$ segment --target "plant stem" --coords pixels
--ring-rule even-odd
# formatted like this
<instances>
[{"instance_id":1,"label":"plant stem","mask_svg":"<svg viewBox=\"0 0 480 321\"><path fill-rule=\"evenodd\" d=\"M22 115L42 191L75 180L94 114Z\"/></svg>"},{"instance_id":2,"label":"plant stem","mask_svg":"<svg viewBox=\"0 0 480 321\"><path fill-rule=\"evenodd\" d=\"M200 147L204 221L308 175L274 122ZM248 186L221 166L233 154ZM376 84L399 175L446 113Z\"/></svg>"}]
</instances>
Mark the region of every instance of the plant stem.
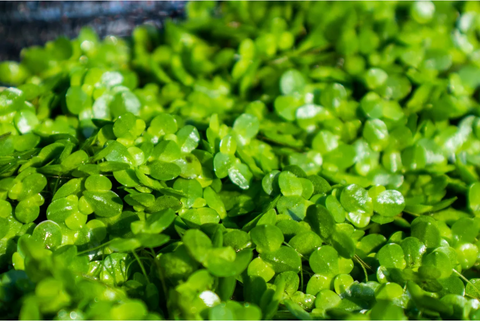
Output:
<instances>
[{"instance_id":1,"label":"plant stem","mask_svg":"<svg viewBox=\"0 0 480 321\"><path fill-rule=\"evenodd\" d=\"M469 280L459 272L457 270L453 269L454 274L455 273L462 279L467 283L471 285L476 291L479 295L480 293L480 289L479 289Z\"/></svg>"},{"instance_id":2,"label":"plant stem","mask_svg":"<svg viewBox=\"0 0 480 321\"><path fill-rule=\"evenodd\" d=\"M304 284L303 269L303 265L302 263L300 273L301 289L302 291L304 288Z\"/></svg>"},{"instance_id":3,"label":"plant stem","mask_svg":"<svg viewBox=\"0 0 480 321\"><path fill-rule=\"evenodd\" d=\"M150 283L149 278L147 274L144 266L141 260L138 256L136 252L134 251L132 251L132 253L137 261L142 271L142 272L147 280L148 282L149 283Z\"/></svg>"},{"instance_id":4,"label":"plant stem","mask_svg":"<svg viewBox=\"0 0 480 321\"><path fill-rule=\"evenodd\" d=\"M291 248L295 250L295 251L300 257L304 258L304 257L301 253L297 253L299 252L289 244L287 242L283 242L284 246L285 244L286 246Z\"/></svg>"},{"instance_id":5,"label":"plant stem","mask_svg":"<svg viewBox=\"0 0 480 321\"><path fill-rule=\"evenodd\" d=\"M156 257L156 254L154 250L151 248L149 248L150 252L155 260Z\"/></svg>"},{"instance_id":6,"label":"plant stem","mask_svg":"<svg viewBox=\"0 0 480 321\"><path fill-rule=\"evenodd\" d=\"M358 261L357 262L361 267L364 273L365 277L365 282L368 282L368 274L366 270L365 266Z\"/></svg>"},{"instance_id":7,"label":"plant stem","mask_svg":"<svg viewBox=\"0 0 480 321\"><path fill-rule=\"evenodd\" d=\"M154 257L154 263L157 269L158 274L161 282L163 291L165 296L166 299L167 297L167 288L165 282L164 276L162 270L160 266L159 261L155 255ZM153 253L154 253L153 249L151 249Z\"/></svg>"},{"instance_id":8,"label":"plant stem","mask_svg":"<svg viewBox=\"0 0 480 321\"><path fill-rule=\"evenodd\" d=\"M354 259L355 259L361 264L365 267L369 269L370 270L372 270L372 267L370 266L365 262L356 254L354 255Z\"/></svg>"},{"instance_id":9,"label":"plant stem","mask_svg":"<svg viewBox=\"0 0 480 321\"><path fill-rule=\"evenodd\" d=\"M77 255L81 255L89 252L94 251L98 249L102 248L107 245L111 243L111 239L110 241L108 241L96 247L85 250L77 253Z\"/></svg>"},{"instance_id":10,"label":"plant stem","mask_svg":"<svg viewBox=\"0 0 480 321\"><path fill-rule=\"evenodd\" d=\"M355 261L359 264L364 272L365 276L365 281L368 282L368 274L366 268L369 268L371 270L372 268L366 263L357 255L356 255L353 257Z\"/></svg>"},{"instance_id":11,"label":"plant stem","mask_svg":"<svg viewBox=\"0 0 480 321\"><path fill-rule=\"evenodd\" d=\"M403 213L404 213L417 217L421 216L421 215L410 212L404 210Z\"/></svg>"},{"instance_id":12,"label":"plant stem","mask_svg":"<svg viewBox=\"0 0 480 321\"><path fill-rule=\"evenodd\" d=\"M52 195L54 196L57 190L58 186L58 185L60 178L56 178L58 179L55 181L54 189Z\"/></svg>"}]
</instances>

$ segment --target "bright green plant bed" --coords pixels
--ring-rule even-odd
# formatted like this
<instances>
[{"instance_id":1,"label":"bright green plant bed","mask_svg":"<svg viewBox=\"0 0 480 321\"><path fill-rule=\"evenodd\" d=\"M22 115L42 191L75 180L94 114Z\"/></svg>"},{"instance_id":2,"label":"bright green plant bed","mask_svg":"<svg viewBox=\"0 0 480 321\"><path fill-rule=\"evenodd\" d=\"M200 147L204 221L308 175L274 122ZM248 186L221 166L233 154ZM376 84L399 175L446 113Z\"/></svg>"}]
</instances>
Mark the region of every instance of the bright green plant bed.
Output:
<instances>
[{"instance_id":1,"label":"bright green plant bed","mask_svg":"<svg viewBox=\"0 0 480 321\"><path fill-rule=\"evenodd\" d=\"M0 62L0 82L6 85L0 93L0 318L7 319L361 319L480 319L479 233L480 229L480 112L478 88L480 84L480 5L476 2L279 2L192 2L187 5L187 21L167 24L162 32L146 26L137 27L129 41L112 37L100 40L91 29L83 29L76 40L60 38L41 47L25 48L19 62Z\"/></svg>"}]
</instances>

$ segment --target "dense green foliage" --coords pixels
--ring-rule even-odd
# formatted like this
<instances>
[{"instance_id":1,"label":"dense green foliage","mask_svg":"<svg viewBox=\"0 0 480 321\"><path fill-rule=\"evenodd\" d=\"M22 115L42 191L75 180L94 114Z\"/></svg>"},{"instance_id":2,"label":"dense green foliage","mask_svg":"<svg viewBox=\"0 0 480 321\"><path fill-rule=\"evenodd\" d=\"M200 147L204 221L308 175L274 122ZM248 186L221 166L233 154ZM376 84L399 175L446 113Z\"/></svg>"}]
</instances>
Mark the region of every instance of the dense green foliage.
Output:
<instances>
[{"instance_id":1,"label":"dense green foliage","mask_svg":"<svg viewBox=\"0 0 480 321\"><path fill-rule=\"evenodd\" d=\"M101 41L91 29L82 29L76 40L60 38L41 47L24 48L20 62L0 62L0 80L5 86L0 93L0 318L79 320L84 319L480 319L480 110L478 91L480 84L480 4L476 2L267 2L192 2L187 5L187 20L180 23L169 22L161 32L148 26L137 27L130 40L108 37Z\"/></svg>"}]
</instances>

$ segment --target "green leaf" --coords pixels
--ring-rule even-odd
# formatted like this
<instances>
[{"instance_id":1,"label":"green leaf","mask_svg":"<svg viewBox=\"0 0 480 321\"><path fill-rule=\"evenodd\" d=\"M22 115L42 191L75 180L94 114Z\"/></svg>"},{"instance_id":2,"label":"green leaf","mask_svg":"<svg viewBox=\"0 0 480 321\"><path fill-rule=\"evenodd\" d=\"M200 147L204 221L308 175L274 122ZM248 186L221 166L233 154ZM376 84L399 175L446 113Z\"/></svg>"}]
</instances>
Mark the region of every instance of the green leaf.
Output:
<instances>
[{"instance_id":1,"label":"green leaf","mask_svg":"<svg viewBox=\"0 0 480 321\"><path fill-rule=\"evenodd\" d=\"M224 178L229 175L229 169L233 167L235 161L235 157L233 155L225 154L224 154L220 152L215 155L214 160L214 169L215 173L218 178Z\"/></svg>"},{"instance_id":2,"label":"green leaf","mask_svg":"<svg viewBox=\"0 0 480 321\"><path fill-rule=\"evenodd\" d=\"M220 142L220 152L227 154L234 155L236 151L237 145L236 139L232 136L230 135L226 135ZM239 119L235 120L238 121L238 120Z\"/></svg>"},{"instance_id":3,"label":"green leaf","mask_svg":"<svg viewBox=\"0 0 480 321\"><path fill-rule=\"evenodd\" d=\"M136 249L141 246L141 242L136 239L127 239L115 238L117 239L113 239L109 245L110 248L114 251L123 252L127 252L132 251Z\"/></svg>"},{"instance_id":4,"label":"green leaf","mask_svg":"<svg viewBox=\"0 0 480 321\"><path fill-rule=\"evenodd\" d=\"M154 205L155 203L155 196L151 194L144 193L141 193L137 194L130 194L126 195L124 199L128 204L132 206L139 205L146 207L150 207Z\"/></svg>"},{"instance_id":5,"label":"green leaf","mask_svg":"<svg viewBox=\"0 0 480 321\"><path fill-rule=\"evenodd\" d=\"M326 310L334 308L338 306L341 302L341 298L334 292L330 290L326 289L324 289L319 292L316 297L315 303L315 307L318 309Z\"/></svg>"},{"instance_id":6,"label":"green leaf","mask_svg":"<svg viewBox=\"0 0 480 321\"><path fill-rule=\"evenodd\" d=\"M377 195L373 200L373 210L381 215L390 217L395 216L401 213L405 207L405 201L403 195L399 192L395 190L386 190Z\"/></svg>"},{"instance_id":7,"label":"green leaf","mask_svg":"<svg viewBox=\"0 0 480 321\"><path fill-rule=\"evenodd\" d=\"M303 104L297 97L291 96L279 96L274 100L274 105L275 111L279 116L287 121L293 121L295 120L297 108L298 108Z\"/></svg>"},{"instance_id":8,"label":"green leaf","mask_svg":"<svg viewBox=\"0 0 480 321\"><path fill-rule=\"evenodd\" d=\"M150 176L151 176L156 179L165 181L174 179L180 175L181 171L180 167L172 163L167 163L160 161L154 161L148 165L148 167L150 171Z\"/></svg>"},{"instance_id":9,"label":"green leaf","mask_svg":"<svg viewBox=\"0 0 480 321\"><path fill-rule=\"evenodd\" d=\"M206 259L209 254L209 252L212 247L212 243L208 236L199 230L193 229L185 232L182 239L190 255L195 258L198 262L203 263Z\"/></svg>"},{"instance_id":10,"label":"green leaf","mask_svg":"<svg viewBox=\"0 0 480 321\"><path fill-rule=\"evenodd\" d=\"M231 166L228 170L228 175L231 181L236 185L242 189L246 190L250 187L253 176L253 175L248 166L244 164L238 163L236 163Z\"/></svg>"},{"instance_id":11,"label":"green leaf","mask_svg":"<svg viewBox=\"0 0 480 321\"><path fill-rule=\"evenodd\" d=\"M180 147L181 151L185 153L189 153L195 149L198 145L200 140L200 136L198 130L194 127L190 125L186 125L177 132L178 144Z\"/></svg>"},{"instance_id":12,"label":"green leaf","mask_svg":"<svg viewBox=\"0 0 480 321\"><path fill-rule=\"evenodd\" d=\"M300 196L283 196L279 198L276 206L279 214L285 214L289 216L296 221L300 221L305 218L306 213L308 208L311 203Z\"/></svg>"},{"instance_id":13,"label":"green leaf","mask_svg":"<svg viewBox=\"0 0 480 321\"><path fill-rule=\"evenodd\" d=\"M324 239L328 238L334 233L335 229L335 221L330 213L324 206L320 205L312 205L308 208L305 220L310 226L312 230Z\"/></svg>"},{"instance_id":14,"label":"green leaf","mask_svg":"<svg viewBox=\"0 0 480 321\"><path fill-rule=\"evenodd\" d=\"M304 256L308 256L316 249L322 245L322 239L315 233L311 231L305 231L307 232L300 233L296 235L288 242L290 246L296 250L296 251Z\"/></svg>"},{"instance_id":15,"label":"green leaf","mask_svg":"<svg viewBox=\"0 0 480 321\"><path fill-rule=\"evenodd\" d=\"M248 249L241 251L236 254L232 248L228 247L224 247L220 248L214 248L211 250L209 252L206 259L205 264L210 273L215 276L221 277L225 277L236 276L242 273L247 267L252 258L252 251Z\"/></svg>"},{"instance_id":16,"label":"green leaf","mask_svg":"<svg viewBox=\"0 0 480 321\"><path fill-rule=\"evenodd\" d=\"M139 300L131 300L117 306L111 308L110 314L113 319L141 319L146 317L148 311L145 303Z\"/></svg>"},{"instance_id":17,"label":"green leaf","mask_svg":"<svg viewBox=\"0 0 480 321\"><path fill-rule=\"evenodd\" d=\"M284 240L284 237L281 230L277 227L273 225L258 225L250 231L251 238L256 247L257 252L262 253L269 253L277 251L281 246Z\"/></svg>"},{"instance_id":18,"label":"green leaf","mask_svg":"<svg viewBox=\"0 0 480 321\"><path fill-rule=\"evenodd\" d=\"M175 215L174 211L170 208L166 208L154 213L147 217L146 222L146 228L144 231L149 233L156 234L160 233L169 227L173 222L177 216Z\"/></svg>"},{"instance_id":19,"label":"green leaf","mask_svg":"<svg viewBox=\"0 0 480 321\"><path fill-rule=\"evenodd\" d=\"M346 294L350 287L354 282L353 278L348 274L340 274L335 277L334 282L334 288L336 293L342 296Z\"/></svg>"},{"instance_id":20,"label":"green leaf","mask_svg":"<svg viewBox=\"0 0 480 321\"><path fill-rule=\"evenodd\" d=\"M301 182L299 178L298 178L292 173L288 171L284 171L279 174L278 179L278 183L281 191L284 196L301 196L303 191L303 187Z\"/></svg>"},{"instance_id":21,"label":"green leaf","mask_svg":"<svg viewBox=\"0 0 480 321\"><path fill-rule=\"evenodd\" d=\"M412 221L411 228L411 236L415 237L421 241L428 248L434 248L440 246L441 236L440 231L437 223L433 218L425 216L421 216Z\"/></svg>"},{"instance_id":22,"label":"green leaf","mask_svg":"<svg viewBox=\"0 0 480 321\"><path fill-rule=\"evenodd\" d=\"M283 95L288 95L298 93L303 90L306 83L306 81L304 77L299 71L294 69L290 69L283 73L280 80L280 89Z\"/></svg>"},{"instance_id":23,"label":"green leaf","mask_svg":"<svg viewBox=\"0 0 480 321\"><path fill-rule=\"evenodd\" d=\"M18 203L15 209L15 216L18 221L25 223L29 223L35 221L39 217L40 211L40 206L43 202L43 198L34 196L23 200Z\"/></svg>"},{"instance_id":24,"label":"green leaf","mask_svg":"<svg viewBox=\"0 0 480 321\"><path fill-rule=\"evenodd\" d=\"M380 286L377 290L375 295L377 300L387 300L392 301L396 299L399 299L403 294L403 289L399 284L391 282L390 282Z\"/></svg>"},{"instance_id":25,"label":"green leaf","mask_svg":"<svg viewBox=\"0 0 480 321\"><path fill-rule=\"evenodd\" d=\"M42 244L48 249L54 249L60 246L62 242L62 233L59 225L52 221L43 221L34 228L32 235L33 239Z\"/></svg>"},{"instance_id":26,"label":"green leaf","mask_svg":"<svg viewBox=\"0 0 480 321\"><path fill-rule=\"evenodd\" d=\"M280 273L288 271L293 271L298 273L301 268L301 259L298 253L293 249L289 247L283 246L275 252L263 253L260 256L264 261L270 264L276 273Z\"/></svg>"},{"instance_id":27,"label":"green leaf","mask_svg":"<svg viewBox=\"0 0 480 321\"><path fill-rule=\"evenodd\" d=\"M218 195L211 187L208 187L204 189L204 198L207 203L208 206L213 209L216 210L219 215L223 220L227 215L224 203Z\"/></svg>"},{"instance_id":28,"label":"green leaf","mask_svg":"<svg viewBox=\"0 0 480 321\"><path fill-rule=\"evenodd\" d=\"M455 222L451 228L451 231L453 235L454 239L457 243L473 243L476 237L480 232L478 224L472 219L468 218L461 218Z\"/></svg>"},{"instance_id":29,"label":"green leaf","mask_svg":"<svg viewBox=\"0 0 480 321\"><path fill-rule=\"evenodd\" d=\"M160 114L153 118L148 128L148 132L152 135L161 137L166 135L173 134L177 131L177 122L173 116L169 114Z\"/></svg>"},{"instance_id":30,"label":"green leaf","mask_svg":"<svg viewBox=\"0 0 480 321\"><path fill-rule=\"evenodd\" d=\"M78 115L83 110L92 106L92 101L90 97L83 91L81 87L70 87L66 94L66 102L68 110L74 115Z\"/></svg>"},{"instance_id":31,"label":"green leaf","mask_svg":"<svg viewBox=\"0 0 480 321\"><path fill-rule=\"evenodd\" d=\"M169 236L161 234L140 233L140 234L135 235L135 238L140 242L143 247L149 248L153 248L161 246L168 242L170 238Z\"/></svg>"},{"instance_id":32,"label":"green leaf","mask_svg":"<svg viewBox=\"0 0 480 321\"><path fill-rule=\"evenodd\" d=\"M379 119L375 119L369 120L365 123L363 130L363 136L368 143L370 144L371 148L375 151L381 151L387 147L389 140L389 135L387 127L385 123Z\"/></svg>"},{"instance_id":33,"label":"green leaf","mask_svg":"<svg viewBox=\"0 0 480 321\"><path fill-rule=\"evenodd\" d=\"M262 187L265 193L269 195L278 194L279 192L279 188L278 181L279 175L281 172L277 170L274 170L269 173L263 177L262 182Z\"/></svg>"},{"instance_id":34,"label":"green leaf","mask_svg":"<svg viewBox=\"0 0 480 321\"><path fill-rule=\"evenodd\" d=\"M94 175L87 178L85 182L85 188L89 191L94 191L103 192L111 190L112 186L111 182L107 177L98 175Z\"/></svg>"},{"instance_id":35,"label":"green leaf","mask_svg":"<svg viewBox=\"0 0 480 321\"><path fill-rule=\"evenodd\" d=\"M231 247L237 252L246 248L250 247L252 244L250 237L248 233L241 230L234 230L227 232L223 237L223 243L225 246L229 246Z\"/></svg>"},{"instance_id":36,"label":"green leaf","mask_svg":"<svg viewBox=\"0 0 480 321\"><path fill-rule=\"evenodd\" d=\"M87 202L92 206L94 211L96 215L103 217L112 217L121 214L123 207L123 203L121 198L115 193L111 191L104 192L100 192L84 191L83 194Z\"/></svg>"},{"instance_id":37,"label":"green leaf","mask_svg":"<svg viewBox=\"0 0 480 321\"><path fill-rule=\"evenodd\" d=\"M256 136L259 130L260 123L257 117L253 115L245 113L237 117L233 125L233 130L237 135L237 140L240 145L244 145L251 141L250 140Z\"/></svg>"},{"instance_id":38,"label":"green leaf","mask_svg":"<svg viewBox=\"0 0 480 321\"><path fill-rule=\"evenodd\" d=\"M312 183L314 187L314 191L313 194L319 194L328 193L331 189L331 187L329 183L323 178L317 175L312 175L308 176L308 178Z\"/></svg>"},{"instance_id":39,"label":"green leaf","mask_svg":"<svg viewBox=\"0 0 480 321\"><path fill-rule=\"evenodd\" d=\"M345 210L341 204L336 197L333 194L328 196L327 197L325 201L325 206L327 209L332 215L335 221L335 222L340 223L344 222L347 214Z\"/></svg>"},{"instance_id":40,"label":"green leaf","mask_svg":"<svg viewBox=\"0 0 480 321\"><path fill-rule=\"evenodd\" d=\"M127 170L114 171L113 174L114 178L121 184L127 187L134 187L139 185L140 181L137 177L134 170L130 169L125 169Z\"/></svg>"},{"instance_id":41,"label":"green leaf","mask_svg":"<svg viewBox=\"0 0 480 321\"><path fill-rule=\"evenodd\" d=\"M209 208L200 208L196 209L192 209L188 210L181 215L182 219L191 224L191 226L197 228L204 224L210 224L208 223L218 224L220 221L220 217L216 211Z\"/></svg>"},{"instance_id":42,"label":"green leaf","mask_svg":"<svg viewBox=\"0 0 480 321\"><path fill-rule=\"evenodd\" d=\"M404 313L401 307L397 306L393 302L384 300L379 300L372 309L371 315L372 319L379 320L408 320Z\"/></svg>"},{"instance_id":43,"label":"green leaf","mask_svg":"<svg viewBox=\"0 0 480 321\"><path fill-rule=\"evenodd\" d=\"M381 246L385 244L387 240L383 235L377 234L370 234L361 238L361 239L356 245L356 253L362 258L368 255L368 254L376 252Z\"/></svg>"},{"instance_id":44,"label":"green leaf","mask_svg":"<svg viewBox=\"0 0 480 321\"><path fill-rule=\"evenodd\" d=\"M480 183L474 183L469 187L468 192L468 197L469 207L473 212L476 216L478 212L479 214L480 212Z\"/></svg>"},{"instance_id":45,"label":"green leaf","mask_svg":"<svg viewBox=\"0 0 480 321\"><path fill-rule=\"evenodd\" d=\"M135 115L139 115L141 107L141 103L137 96L133 93L129 91L120 91L115 94L112 101L109 106L111 111L114 118L116 118L128 112Z\"/></svg>"},{"instance_id":46,"label":"green leaf","mask_svg":"<svg viewBox=\"0 0 480 321\"><path fill-rule=\"evenodd\" d=\"M406 263L407 267L414 268L419 268L422 263L422 255L426 252L426 248L424 244L414 237L408 237L402 240L400 244L403 250Z\"/></svg>"},{"instance_id":47,"label":"green leaf","mask_svg":"<svg viewBox=\"0 0 480 321\"><path fill-rule=\"evenodd\" d=\"M62 198L58 199L52 202L47 209L47 217L48 219L58 223L63 223L69 216L78 212L78 198L75 196L68 196L70 197Z\"/></svg>"},{"instance_id":48,"label":"green leaf","mask_svg":"<svg viewBox=\"0 0 480 321\"><path fill-rule=\"evenodd\" d=\"M333 246L342 257L348 258L352 258L355 254L355 243L351 237L346 232L340 231L335 231L331 237L331 241Z\"/></svg>"},{"instance_id":49,"label":"green leaf","mask_svg":"<svg viewBox=\"0 0 480 321\"><path fill-rule=\"evenodd\" d=\"M285 281L285 292L290 295L294 295L297 291L299 287L300 283L300 279L298 274L292 271L289 271L281 273L275 278L275 280L274 284L276 285L281 283L281 282Z\"/></svg>"},{"instance_id":50,"label":"green leaf","mask_svg":"<svg viewBox=\"0 0 480 321\"><path fill-rule=\"evenodd\" d=\"M469 280L471 282L467 283L465 290L465 295L467 295L475 298L479 298L480 296L480 279L478 278L473 278Z\"/></svg>"},{"instance_id":51,"label":"green leaf","mask_svg":"<svg viewBox=\"0 0 480 321\"><path fill-rule=\"evenodd\" d=\"M98 160L104 158L108 161L113 162L119 162L128 164L132 166L134 162L132 157L127 148L123 145L115 141L109 141L107 147L94 156L94 160ZM117 170L124 169L122 168Z\"/></svg>"},{"instance_id":52,"label":"green leaf","mask_svg":"<svg viewBox=\"0 0 480 321\"><path fill-rule=\"evenodd\" d=\"M7 234L9 231L9 222L6 218L0 217L0 238L4 238Z\"/></svg>"},{"instance_id":53,"label":"green leaf","mask_svg":"<svg viewBox=\"0 0 480 321\"><path fill-rule=\"evenodd\" d=\"M380 265L385 267L388 269L405 269L406 265L403 249L400 245L394 243L390 243L385 245L380 249L376 255L376 257L379 261Z\"/></svg>"},{"instance_id":54,"label":"green leaf","mask_svg":"<svg viewBox=\"0 0 480 321\"><path fill-rule=\"evenodd\" d=\"M365 76L365 80L366 84L369 89L375 89L383 85L386 81L388 77L388 74L383 70L379 68L370 68L367 72Z\"/></svg>"},{"instance_id":55,"label":"green leaf","mask_svg":"<svg viewBox=\"0 0 480 321\"><path fill-rule=\"evenodd\" d=\"M266 282L270 281L274 276L275 272L270 264L264 261L259 257L257 257L251 261L248 267L247 272L248 276L255 277L259 277L263 278Z\"/></svg>"},{"instance_id":56,"label":"green leaf","mask_svg":"<svg viewBox=\"0 0 480 321\"><path fill-rule=\"evenodd\" d=\"M309 263L314 273L324 276L332 278L339 274L338 256L338 252L331 246L325 245L313 252L309 259Z\"/></svg>"},{"instance_id":57,"label":"green leaf","mask_svg":"<svg viewBox=\"0 0 480 321\"><path fill-rule=\"evenodd\" d=\"M131 113L126 113L119 116L116 120L113 126L113 131L116 137L119 138L132 140L136 138L138 135L136 131L137 122L137 118Z\"/></svg>"},{"instance_id":58,"label":"green leaf","mask_svg":"<svg viewBox=\"0 0 480 321\"><path fill-rule=\"evenodd\" d=\"M340 201L343 207L349 212L353 212L360 211L366 214L370 214L373 210L373 206L371 197L369 196L367 191L363 188L355 184L351 184L344 188L342 192L340 197Z\"/></svg>"},{"instance_id":59,"label":"green leaf","mask_svg":"<svg viewBox=\"0 0 480 321\"><path fill-rule=\"evenodd\" d=\"M422 169L426 166L427 158L427 153L426 149L422 146L411 146L406 148L402 153L402 162L406 169L412 171Z\"/></svg>"},{"instance_id":60,"label":"green leaf","mask_svg":"<svg viewBox=\"0 0 480 321\"><path fill-rule=\"evenodd\" d=\"M423 259L422 266L434 268L439 272L439 278L443 279L449 277L453 272L453 267L450 259L447 254L441 251L436 250L431 253L426 255Z\"/></svg>"},{"instance_id":61,"label":"green leaf","mask_svg":"<svg viewBox=\"0 0 480 321\"><path fill-rule=\"evenodd\" d=\"M173 185L174 189L181 191L187 196L182 199L183 204L184 202L185 207L189 208L193 206L194 202L203 195L203 191L200 183L196 180L176 179Z\"/></svg>"},{"instance_id":62,"label":"green leaf","mask_svg":"<svg viewBox=\"0 0 480 321\"><path fill-rule=\"evenodd\" d=\"M284 304L287 308L297 319L302 320L311 320L312 318L309 313L308 313L302 309L299 305L290 300L284 300Z\"/></svg>"},{"instance_id":63,"label":"green leaf","mask_svg":"<svg viewBox=\"0 0 480 321\"><path fill-rule=\"evenodd\" d=\"M157 159L161 161L169 163L177 160L181 157L181 153L182 153L179 146L176 142L172 141L161 141L160 143L155 146L152 153L152 157L153 159Z\"/></svg>"}]
</instances>

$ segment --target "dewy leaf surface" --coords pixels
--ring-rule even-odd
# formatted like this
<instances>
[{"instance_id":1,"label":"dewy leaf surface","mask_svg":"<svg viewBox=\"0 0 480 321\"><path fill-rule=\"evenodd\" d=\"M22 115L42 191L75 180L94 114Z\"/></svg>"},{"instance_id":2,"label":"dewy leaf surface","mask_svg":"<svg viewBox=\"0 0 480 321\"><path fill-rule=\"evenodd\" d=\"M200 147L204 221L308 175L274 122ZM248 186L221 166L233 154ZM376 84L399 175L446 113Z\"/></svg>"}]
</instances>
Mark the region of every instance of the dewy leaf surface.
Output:
<instances>
[{"instance_id":1,"label":"dewy leaf surface","mask_svg":"<svg viewBox=\"0 0 480 321\"><path fill-rule=\"evenodd\" d=\"M82 28L73 40L63 37L23 50L18 60L0 62L0 319L107 320L271 320L311 319L480 320L480 123L479 110L480 66L480 5L476 2L376 2L366 1L342 2L223 2L193 1L171 5L183 9L173 21L161 19L160 30L150 23L136 26L131 35L99 37L91 27ZM19 30L35 38L40 30ZM17 39L4 38L15 45Z\"/></svg>"}]
</instances>

